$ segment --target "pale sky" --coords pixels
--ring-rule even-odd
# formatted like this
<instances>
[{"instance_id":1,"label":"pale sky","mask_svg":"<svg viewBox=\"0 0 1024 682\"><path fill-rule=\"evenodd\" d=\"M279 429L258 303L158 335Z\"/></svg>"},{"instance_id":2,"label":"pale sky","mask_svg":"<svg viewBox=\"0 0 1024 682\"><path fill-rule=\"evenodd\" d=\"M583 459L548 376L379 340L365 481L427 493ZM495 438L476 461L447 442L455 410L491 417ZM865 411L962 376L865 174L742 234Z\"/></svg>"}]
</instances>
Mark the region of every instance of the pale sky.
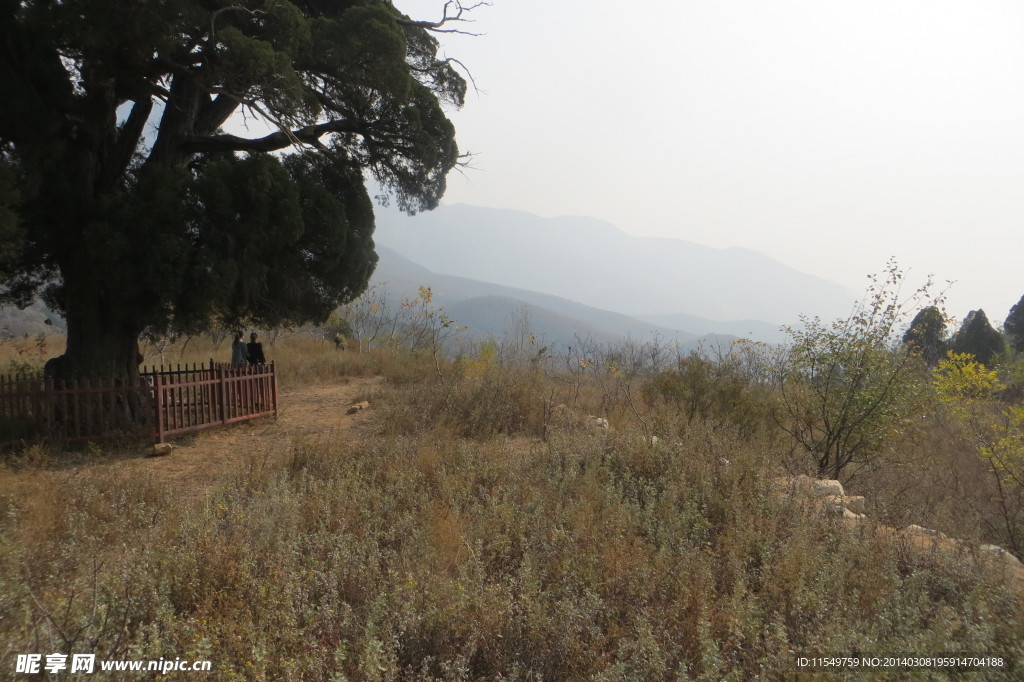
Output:
<instances>
[{"instance_id":1,"label":"pale sky","mask_svg":"<svg viewBox=\"0 0 1024 682\"><path fill-rule=\"evenodd\" d=\"M476 153L472 169L451 175L445 202L524 210L544 216L583 215L604 219L633 235L673 237L718 247L740 246L763 251L796 268L863 290L867 273L880 271L890 255L910 270L915 285L932 272L939 281L956 280L947 309L958 318L981 306L996 325L1024 293L1024 28L1024 3L1005 0L657 0L634 4L604 0L495 0L473 12L476 22L465 27L484 36L444 38L444 52L466 64L480 89L453 118L461 149ZM395 0L398 7L415 18L438 19L442 0Z\"/></svg>"}]
</instances>

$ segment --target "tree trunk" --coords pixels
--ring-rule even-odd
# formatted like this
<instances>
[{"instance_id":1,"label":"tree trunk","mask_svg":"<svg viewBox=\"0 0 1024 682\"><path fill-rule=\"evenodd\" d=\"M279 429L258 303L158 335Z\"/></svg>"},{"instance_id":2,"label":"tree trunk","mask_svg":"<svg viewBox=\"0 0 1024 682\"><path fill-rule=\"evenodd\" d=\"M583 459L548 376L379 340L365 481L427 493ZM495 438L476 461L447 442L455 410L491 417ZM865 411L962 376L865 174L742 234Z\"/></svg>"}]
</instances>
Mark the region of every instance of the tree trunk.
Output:
<instances>
[{"instance_id":1,"label":"tree trunk","mask_svg":"<svg viewBox=\"0 0 1024 682\"><path fill-rule=\"evenodd\" d=\"M83 305L82 296L73 296L77 299L66 314L68 334L65 354L46 363L46 375L60 386L84 381L93 388L104 387L105 391L79 394L71 399L73 407L62 401L55 404L52 423L62 425L57 433L101 437L120 432L143 432L152 425L154 415L149 388L140 384L138 368L141 359L135 327L127 321L124 308L118 308L116 304L104 306L93 296L93 305Z\"/></svg>"},{"instance_id":2,"label":"tree trunk","mask_svg":"<svg viewBox=\"0 0 1024 682\"><path fill-rule=\"evenodd\" d=\"M47 376L59 381L90 379L116 380L128 386L136 386L138 381L138 369L141 359L139 351L138 338L141 331L131 319L131 312L125 301L111 300L93 291L83 291L65 283L67 338L65 353L47 363Z\"/></svg>"}]
</instances>

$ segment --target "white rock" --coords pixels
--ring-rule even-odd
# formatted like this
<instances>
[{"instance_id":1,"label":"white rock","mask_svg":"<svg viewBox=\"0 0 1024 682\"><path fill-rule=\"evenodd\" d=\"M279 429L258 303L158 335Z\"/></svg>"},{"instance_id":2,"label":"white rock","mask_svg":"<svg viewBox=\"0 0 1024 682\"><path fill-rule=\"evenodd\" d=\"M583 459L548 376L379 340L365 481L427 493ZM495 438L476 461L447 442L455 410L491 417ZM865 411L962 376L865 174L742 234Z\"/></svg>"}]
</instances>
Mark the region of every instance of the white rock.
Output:
<instances>
[{"instance_id":1,"label":"white rock","mask_svg":"<svg viewBox=\"0 0 1024 682\"><path fill-rule=\"evenodd\" d=\"M837 480L815 480L811 486L810 491L811 496L816 497L837 496L841 497L845 496L845 492L841 483Z\"/></svg>"},{"instance_id":2,"label":"white rock","mask_svg":"<svg viewBox=\"0 0 1024 682\"><path fill-rule=\"evenodd\" d=\"M924 536L936 538L945 538L946 536L941 532L931 529L925 528L915 524L913 524L906 527L904 530L907 534Z\"/></svg>"},{"instance_id":3,"label":"white rock","mask_svg":"<svg viewBox=\"0 0 1024 682\"><path fill-rule=\"evenodd\" d=\"M1012 554L1003 548L995 545L987 544L982 544L979 549L1010 564L1021 565L1021 561Z\"/></svg>"}]
</instances>

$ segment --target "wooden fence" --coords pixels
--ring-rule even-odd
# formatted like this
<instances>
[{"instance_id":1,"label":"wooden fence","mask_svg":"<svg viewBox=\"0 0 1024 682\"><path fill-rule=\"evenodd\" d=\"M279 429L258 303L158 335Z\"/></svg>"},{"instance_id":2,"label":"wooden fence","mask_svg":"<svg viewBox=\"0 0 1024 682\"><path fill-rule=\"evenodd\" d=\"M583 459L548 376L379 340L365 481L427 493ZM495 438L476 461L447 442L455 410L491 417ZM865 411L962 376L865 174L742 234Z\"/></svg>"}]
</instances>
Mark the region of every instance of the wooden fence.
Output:
<instances>
[{"instance_id":1,"label":"wooden fence","mask_svg":"<svg viewBox=\"0 0 1024 682\"><path fill-rule=\"evenodd\" d=\"M47 438L72 441L95 441L116 436L153 438L161 443L166 437L209 427L277 414L278 408L276 365L232 366L211 361L208 365L142 367L136 383L125 380L52 382L39 373L0 376L0 443Z\"/></svg>"}]
</instances>

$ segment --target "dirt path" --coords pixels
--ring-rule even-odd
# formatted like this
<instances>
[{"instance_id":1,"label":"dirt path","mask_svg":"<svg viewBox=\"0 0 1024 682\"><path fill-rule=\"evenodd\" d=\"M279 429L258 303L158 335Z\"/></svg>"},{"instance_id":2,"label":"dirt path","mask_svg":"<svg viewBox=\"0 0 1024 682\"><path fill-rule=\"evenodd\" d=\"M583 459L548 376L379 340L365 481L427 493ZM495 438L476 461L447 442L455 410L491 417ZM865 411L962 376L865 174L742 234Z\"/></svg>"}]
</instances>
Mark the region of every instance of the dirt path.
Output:
<instances>
[{"instance_id":1,"label":"dirt path","mask_svg":"<svg viewBox=\"0 0 1024 682\"><path fill-rule=\"evenodd\" d=\"M215 427L176 441L170 456L140 458L121 463L148 470L173 482L193 487L214 481L223 472L236 467L241 462L255 453L268 453L288 449L297 438L332 440L346 433L360 430L371 417L370 411L362 411L352 415L346 415L347 408L358 400L363 400L381 381L375 377L358 377L347 383L304 387L282 392L280 398L280 414L275 418L258 419L227 427Z\"/></svg>"},{"instance_id":2,"label":"dirt path","mask_svg":"<svg viewBox=\"0 0 1024 682\"><path fill-rule=\"evenodd\" d=\"M307 437L313 440L331 440L341 437L357 437L373 417L372 409L347 416L347 407L372 395L382 381L377 377L356 377L346 383L303 387L281 392L280 413L276 418L262 418L225 427L215 427L173 440L174 448L168 456L151 457L143 456L151 451L147 446L139 446L139 456L109 460L94 464L84 464L60 471L30 470L20 472L0 471L0 492L7 487L14 487L30 478L58 475L76 475L78 471L88 470L91 475L102 475L106 469L115 470L121 475L143 472L172 487L193 491L211 486L224 474L255 454L280 452L288 449L297 438Z\"/></svg>"}]
</instances>

